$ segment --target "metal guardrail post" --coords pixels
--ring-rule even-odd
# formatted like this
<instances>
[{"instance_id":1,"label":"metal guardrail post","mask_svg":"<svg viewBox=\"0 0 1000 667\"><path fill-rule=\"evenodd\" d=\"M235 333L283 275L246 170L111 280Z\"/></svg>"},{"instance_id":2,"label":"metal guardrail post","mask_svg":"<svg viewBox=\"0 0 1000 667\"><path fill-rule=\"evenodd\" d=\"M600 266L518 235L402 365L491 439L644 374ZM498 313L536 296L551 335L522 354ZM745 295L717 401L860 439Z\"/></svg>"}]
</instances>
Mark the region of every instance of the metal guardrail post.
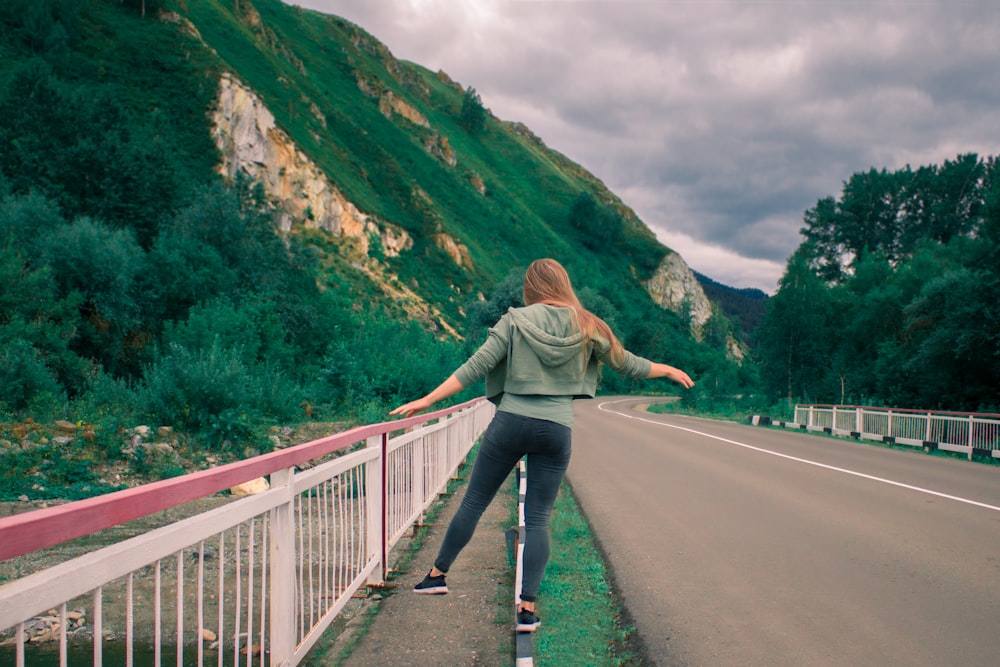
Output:
<instances>
[{"instance_id":1,"label":"metal guardrail post","mask_svg":"<svg viewBox=\"0 0 1000 667\"><path fill-rule=\"evenodd\" d=\"M514 604L515 619L517 613L522 588L523 572L523 556L525 536L525 510L524 506L526 489L526 461L523 457L519 462L518 467L518 537L516 553ZM532 632L515 632L515 639L516 667L533 667Z\"/></svg>"},{"instance_id":2,"label":"metal guardrail post","mask_svg":"<svg viewBox=\"0 0 1000 667\"><path fill-rule=\"evenodd\" d=\"M367 503L367 512L366 516L367 540L366 558L379 558L382 551L384 531L382 527L384 523L384 507L385 495L383 482L384 478L384 470L383 457L366 465L365 496ZM381 562L379 567L374 569L368 578L367 583L372 586L384 582L384 573ZM379 448L384 452L382 435L378 435L367 438L367 449ZM376 571L381 572L383 577L380 581L376 575Z\"/></svg>"},{"instance_id":3,"label":"metal guardrail post","mask_svg":"<svg viewBox=\"0 0 1000 667\"><path fill-rule=\"evenodd\" d=\"M282 505L270 510L269 524L270 532L270 575L269 579L270 617L270 664L278 666L288 664L293 657L295 645L295 564L294 469L289 468L273 472L270 478L271 488L287 488L287 497Z\"/></svg>"},{"instance_id":4,"label":"metal guardrail post","mask_svg":"<svg viewBox=\"0 0 1000 667\"><path fill-rule=\"evenodd\" d=\"M974 419L973 415L969 415L969 425L968 429L969 433L968 438L968 460L971 461L973 460L974 448Z\"/></svg>"},{"instance_id":5,"label":"metal guardrail post","mask_svg":"<svg viewBox=\"0 0 1000 667\"><path fill-rule=\"evenodd\" d=\"M388 553L389 549L388 538L388 500L387 495L388 473L388 433L382 433L380 447L381 447L380 466L381 471L380 506L381 511L379 521L381 530L380 547L381 576L379 583L384 583L388 576Z\"/></svg>"}]
</instances>

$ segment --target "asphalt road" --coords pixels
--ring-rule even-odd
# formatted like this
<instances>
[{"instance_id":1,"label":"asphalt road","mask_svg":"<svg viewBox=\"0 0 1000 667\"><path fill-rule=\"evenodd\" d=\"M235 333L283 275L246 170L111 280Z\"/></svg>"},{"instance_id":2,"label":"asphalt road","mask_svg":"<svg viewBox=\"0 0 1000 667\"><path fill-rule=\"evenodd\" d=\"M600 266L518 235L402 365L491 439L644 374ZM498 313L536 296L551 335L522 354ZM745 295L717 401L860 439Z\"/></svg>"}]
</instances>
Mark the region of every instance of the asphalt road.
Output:
<instances>
[{"instance_id":1,"label":"asphalt road","mask_svg":"<svg viewBox=\"0 0 1000 667\"><path fill-rule=\"evenodd\" d=\"M626 607L655 665L713 667L767 666L994 667L1000 664L1000 468L798 432L635 411L634 406L649 400L601 398L577 402L573 457L567 477L607 556Z\"/></svg>"}]
</instances>

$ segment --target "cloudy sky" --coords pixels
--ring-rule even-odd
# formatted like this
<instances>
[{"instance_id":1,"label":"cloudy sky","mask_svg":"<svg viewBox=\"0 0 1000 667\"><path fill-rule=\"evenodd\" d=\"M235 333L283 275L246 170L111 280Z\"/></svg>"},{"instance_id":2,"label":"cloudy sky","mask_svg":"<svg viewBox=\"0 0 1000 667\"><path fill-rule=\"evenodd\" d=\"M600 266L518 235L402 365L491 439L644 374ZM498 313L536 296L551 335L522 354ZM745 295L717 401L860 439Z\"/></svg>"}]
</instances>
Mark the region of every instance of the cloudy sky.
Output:
<instances>
[{"instance_id":1,"label":"cloudy sky","mask_svg":"<svg viewBox=\"0 0 1000 667\"><path fill-rule=\"evenodd\" d=\"M692 268L722 283L774 292L789 255L799 244L803 212L825 196L838 196L844 181L860 170L939 164L962 153L1000 155L1000 13L994 0L294 0L294 4L347 18L380 39L396 57L447 73L464 87L475 87L485 105L500 119L523 122L549 145L590 170L626 202L665 244L679 252Z\"/></svg>"}]
</instances>

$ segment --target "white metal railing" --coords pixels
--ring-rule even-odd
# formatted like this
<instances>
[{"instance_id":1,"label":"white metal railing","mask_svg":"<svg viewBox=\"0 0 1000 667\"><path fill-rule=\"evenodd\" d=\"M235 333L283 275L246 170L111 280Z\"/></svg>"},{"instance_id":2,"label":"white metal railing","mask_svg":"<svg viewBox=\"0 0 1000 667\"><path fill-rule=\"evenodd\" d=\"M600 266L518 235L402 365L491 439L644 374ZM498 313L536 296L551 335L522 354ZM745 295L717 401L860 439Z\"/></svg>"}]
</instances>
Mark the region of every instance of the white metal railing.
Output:
<instances>
[{"instance_id":1,"label":"white metal railing","mask_svg":"<svg viewBox=\"0 0 1000 667\"><path fill-rule=\"evenodd\" d=\"M966 453L971 460L975 453L984 453L1000 459L1000 415L983 413L940 412L893 408L834 405L801 404L795 406L795 423L809 429L822 430L869 439L886 440L901 444Z\"/></svg>"},{"instance_id":2,"label":"white metal railing","mask_svg":"<svg viewBox=\"0 0 1000 667\"><path fill-rule=\"evenodd\" d=\"M298 665L358 589L385 581L389 550L435 501L487 425L494 406L481 399L429 415L365 427L237 463L108 495L0 519L0 560L29 557L38 550L192 500L264 475L270 477L269 489L67 561L0 586L0 654L0 664L35 665L32 653L57 650L59 664L126 665ZM299 471L306 463L339 451L350 451L314 467ZM413 429L390 439L390 433Z\"/></svg>"}]
</instances>

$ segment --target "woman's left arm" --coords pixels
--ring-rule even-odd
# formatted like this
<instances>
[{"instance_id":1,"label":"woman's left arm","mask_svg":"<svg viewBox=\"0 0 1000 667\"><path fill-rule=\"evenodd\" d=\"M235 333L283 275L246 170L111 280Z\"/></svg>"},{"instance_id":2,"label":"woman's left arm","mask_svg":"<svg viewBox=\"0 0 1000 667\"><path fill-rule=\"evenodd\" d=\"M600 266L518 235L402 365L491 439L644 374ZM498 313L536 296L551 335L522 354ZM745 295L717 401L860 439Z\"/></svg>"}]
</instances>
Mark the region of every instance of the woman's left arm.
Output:
<instances>
[{"instance_id":1,"label":"woman's left arm","mask_svg":"<svg viewBox=\"0 0 1000 667\"><path fill-rule=\"evenodd\" d=\"M662 363L652 362L648 378L652 378L665 377L678 383L686 388L690 388L694 386L694 382L687 373L682 370Z\"/></svg>"}]
</instances>

